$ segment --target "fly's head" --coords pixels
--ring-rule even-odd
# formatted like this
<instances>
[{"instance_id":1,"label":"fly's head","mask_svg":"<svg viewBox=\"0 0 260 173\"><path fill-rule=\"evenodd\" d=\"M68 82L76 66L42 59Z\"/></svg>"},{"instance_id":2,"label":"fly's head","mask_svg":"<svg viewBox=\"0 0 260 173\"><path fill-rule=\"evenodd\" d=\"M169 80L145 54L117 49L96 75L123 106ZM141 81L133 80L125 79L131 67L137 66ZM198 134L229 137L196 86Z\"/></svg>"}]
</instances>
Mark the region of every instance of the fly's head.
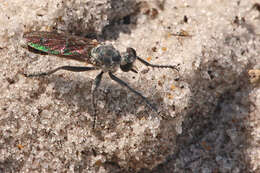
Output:
<instances>
[{"instance_id":1,"label":"fly's head","mask_svg":"<svg viewBox=\"0 0 260 173\"><path fill-rule=\"evenodd\" d=\"M104 72L112 72L112 73L118 70L119 67L121 62L121 57L119 52L111 45L102 45L97 47L92 50L91 55L94 59L95 63L95 65L100 67L103 71Z\"/></svg>"},{"instance_id":2,"label":"fly's head","mask_svg":"<svg viewBox=\"0 0 260 173\"><path fill-rule=\"evenodd\" d=\"M121 62L120 67L122 71L127 72L131 70L132 71L136 73L138 72L136 71L135 71L133 67L134 67L133 65L135 61L137 58L135 49L131 48L127 48L126 51L127 52L122 53L122 58Z\"/></svg>"}]
</instances>

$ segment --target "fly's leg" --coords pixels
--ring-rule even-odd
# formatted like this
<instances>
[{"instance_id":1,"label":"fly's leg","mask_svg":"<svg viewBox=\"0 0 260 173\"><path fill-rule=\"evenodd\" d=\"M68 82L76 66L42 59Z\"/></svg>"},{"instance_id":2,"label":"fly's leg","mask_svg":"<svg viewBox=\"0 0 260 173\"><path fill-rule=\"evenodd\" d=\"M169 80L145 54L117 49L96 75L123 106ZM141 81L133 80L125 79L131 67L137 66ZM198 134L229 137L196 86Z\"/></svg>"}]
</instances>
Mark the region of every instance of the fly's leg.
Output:
<instances>
[{"instance_id":1,"label":"fly's leg","mask_svg":"<svg viewBox=\"0 0 260 173\"><path fill-rule=\"evenodd\" d=\"M177 65L161 65L151 64L148 62L139 57L136 58L142 63L147 66L158 68L171 68L177 70L175 71L179 71L179 67L178 69L179 64Z\"/></svg>"},{"instance_id":2,"label":"fly's leg","mask_svg":"<svg viewBox=\"0 0 260 173\"><path fill-rule=\"evenodd\" d=\"M96 118L97 117L96 112L96 103L95 94L97 90L100 85L100 84L102 77L102 76L104 72L103 71L97 75L92 86L91 92L92 96L92 105L94 112L94 118L93 125L93 129L95 128Z\"/></svg>"},{"instance_id":3,"label":"fly's leg","mask_svg":"<svg viewBox=\"0 0 260 173\"><path fill-rule=\"evenodd\" d=\"M97 70L97 68L93 67L87 67L71 66L63 66L56 68L47 72L38 73L30 74L23 74L27 77L39 77L43 76L50 75L60 70L65 70L75 72L80 72L93 70Z\"/></svg>"},{"instance_id":4,"label":"fly's leg","mask_svg":"<svg viewBox=\"0 0 260 173\"><path fill-rule=\"evenodd\" d=\"M157 113L158 113L157 109L149 102L147 98L143 96L143 95L132 88L126 83L114 75L110 72L109 73L110 78L122 86L127 88L132 92L140 97L141 97L142 100L146 102L146 103L151 109Z\"/></svg>"}]
</instances>

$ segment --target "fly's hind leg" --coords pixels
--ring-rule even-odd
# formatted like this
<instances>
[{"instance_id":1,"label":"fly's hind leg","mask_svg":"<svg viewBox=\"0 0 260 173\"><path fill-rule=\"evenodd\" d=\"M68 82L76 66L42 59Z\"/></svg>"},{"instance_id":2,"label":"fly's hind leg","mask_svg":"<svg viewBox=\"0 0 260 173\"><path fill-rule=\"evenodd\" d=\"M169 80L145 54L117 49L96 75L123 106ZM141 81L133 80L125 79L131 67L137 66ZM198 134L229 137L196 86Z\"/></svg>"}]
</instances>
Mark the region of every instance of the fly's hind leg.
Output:
<instances>
[{"instance_id":1,"label":"fly's hind leg","mask_svg":"<svg viewBox=\"0 0 260 173\"><path fill-rule=\"evenodd\" d=\"M47 72L38 73L30 74L23 74L27 77L39 77L43 76L50 75L60 70L65 70L75 72L80 72L93 70L97 70L97 68L93 67L87 67L71 66L61 66Z\"/></svg>"}]
</instances>

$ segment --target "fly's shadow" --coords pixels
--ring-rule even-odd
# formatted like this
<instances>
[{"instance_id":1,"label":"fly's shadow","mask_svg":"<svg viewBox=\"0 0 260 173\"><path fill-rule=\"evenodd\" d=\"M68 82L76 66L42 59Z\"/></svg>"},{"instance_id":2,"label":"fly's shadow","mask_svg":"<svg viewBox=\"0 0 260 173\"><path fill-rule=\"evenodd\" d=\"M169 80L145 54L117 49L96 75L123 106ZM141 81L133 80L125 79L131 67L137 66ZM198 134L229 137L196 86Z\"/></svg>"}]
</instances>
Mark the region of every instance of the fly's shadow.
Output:
<instances>
[{"instance_id":1,"label":"fly's shadow","mask_svg":"<svg viewBox=\"0 0 260 173\"><path fill-rule=\"evenodd\" d=\"M124 33L130 34L132 29L136 28L137 18L136 14L137 15L139 11L139 4L135 0L131 0L123 1L112 0L111 3L111 9L113 9L113 11L109 12L109 24L105 26L102 30L101 37L105 40L116 40L121 32Z\"/></svg>"},{"instance_id":2,"label":"fly's shadow","mask_svg":"<svg viewBox=\"0 0 260 173\"><path fill-rule=\"evenodd\" d=\"M82 8L78 10L78 5L72 3L66 4L68 3L63 3L59 13L64 15L58 17L55 21L56 25L52 29L79 36L84 36L88 38L94 38L100 40L114 40L118 38L120 33L126 33L130 34L132 29L136 27L137 15L139 11L139 3L134 0L127 0L121 1L115 0L111 0L104 3L100 3L93 1L87 2L81 4ZM102 11L99 14L98 11Z\"/></svg>"}]
</instances>

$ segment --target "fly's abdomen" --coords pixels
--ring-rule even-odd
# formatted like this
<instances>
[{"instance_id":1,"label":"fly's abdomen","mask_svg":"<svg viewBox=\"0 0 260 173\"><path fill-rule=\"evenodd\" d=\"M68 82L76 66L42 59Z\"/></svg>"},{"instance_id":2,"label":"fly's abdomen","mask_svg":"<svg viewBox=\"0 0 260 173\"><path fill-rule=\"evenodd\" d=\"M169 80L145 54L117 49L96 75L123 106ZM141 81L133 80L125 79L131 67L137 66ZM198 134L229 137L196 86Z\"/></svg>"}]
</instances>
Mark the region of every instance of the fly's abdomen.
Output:
<instances>
[{"instance_id":1,"label":"fly's abdomen","mask_svg":"<svg viewBox=\"0 0 260 173\"><path fill-rule=\"evenodd\" d=\"M81 37L73 36L69 36L65 34L56 33L52 32L29 32L31 33L26 33L24 34L24 38L25 38L28 46L38 51L58 56L85 62L91 63L90 58L90 53L92 49L99 45L99 43L95 40Z\"/></svg>"}]
</instances>

